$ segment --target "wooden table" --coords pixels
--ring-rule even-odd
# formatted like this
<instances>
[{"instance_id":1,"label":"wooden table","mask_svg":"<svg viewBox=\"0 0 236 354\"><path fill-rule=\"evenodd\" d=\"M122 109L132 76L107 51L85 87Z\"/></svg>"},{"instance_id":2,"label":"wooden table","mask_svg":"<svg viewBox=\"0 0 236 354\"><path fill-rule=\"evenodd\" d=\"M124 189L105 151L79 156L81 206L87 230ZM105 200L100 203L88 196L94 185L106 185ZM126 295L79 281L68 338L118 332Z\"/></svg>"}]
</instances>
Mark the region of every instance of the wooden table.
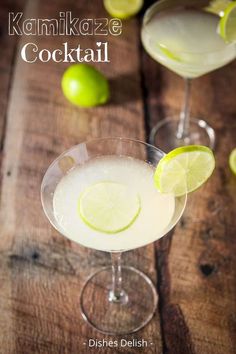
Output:
<instances>
[{"instance_id":1,"label":"wooden table","mask_svg":"<svg viewBox=\"0 0 236 354\"><path fill-rule=\"evenodd\" d=\"M140 42L140 19L133 19L123 23L123 35L108 38L111 63L97 65L111 81L111 102L103 107L91 109L80 109L73 106L62 96L60 81L63 72L68 64L42 63L27 64L19 57L19 50L27 38L16 36L9 37L7 31L8 11L23 11L33 17L52 18L60 11L70 10L80 18L107 17L100 1L70 0L49 1L25 0L8 1L3 0L1 4L0 111L1 162L0 313L0 354L39 354L122 353L208 354L236 354L236 179L228 169L228 154L236 145L236 62L194 81L192 109L195 116L206 117L208 122L216 129L217 139L216 157L217 169L209 183L189 198L187 209L182 220L171 234L156 243L124 255L124 262L137 267L149 275L156 285L159 297L159 305L153 320L142 330L124 339L144 339L154 343L147 348L87 348L88 338L101 339L117 339L99 333L90 328L81 318L78 300L82 286L89 274L109 261L108 255L83 248L63 238L50 226L43 213L40 200L40 184L44 173L51 161L64 150L72 145L94 137L119 136L146 139L151 127L166 115L179 111L183 93L183 84L180 78L152 60L143 52ZM58 48L66 38L44 36L30 38L42 48ZM79 40L82 45L93 46L95 38L87 37ZM77 37L66 37L72 47L78 43Z\"/></svg>"}]
</instances>

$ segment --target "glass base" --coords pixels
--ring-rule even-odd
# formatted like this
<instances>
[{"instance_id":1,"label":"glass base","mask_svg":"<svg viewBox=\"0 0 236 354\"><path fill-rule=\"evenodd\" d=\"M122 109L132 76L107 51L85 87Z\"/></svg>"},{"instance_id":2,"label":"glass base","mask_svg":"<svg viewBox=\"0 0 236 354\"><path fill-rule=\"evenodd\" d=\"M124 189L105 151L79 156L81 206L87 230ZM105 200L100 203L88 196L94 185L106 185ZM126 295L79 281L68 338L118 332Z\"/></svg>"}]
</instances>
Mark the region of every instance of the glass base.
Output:
<instances>
[{"instance_id":1,"label":"glass base","mask_svg":"<svg viewBox=\"0 0 236 354\"><path fill-rule=\"evenodd\" d=\"M89 278L83 287L80 301L82 316L91 326L102 333L111 334L129 334L137 331L146 325L152 318L155 312L158 298L155 287L150 279L142 272L132 267L122 266L122 282L124 295L121 301L112 301L111 291L112 273L112 267L107 267L103 268L98 271Z\"/></svg>"},{"instance_id":2,"label":"glass base","mask_svg":"<svg viewBox=\"0 0 236 354\"><path fill-rule=\"evenodd\" d=\"M190 121L189 132L190 130L189 136L181 139L177 137L178 128L179 124L179 120L176 116L172 118L167 118L160 121L152 130L150 136L150 143L155 146L161 149L165 152L169 152L171 150L180 146L187 145L204 145L214 149L215 145L215 133L212 127L209 126L204 120L191 118Z\"/></svg>"}]
</instances>

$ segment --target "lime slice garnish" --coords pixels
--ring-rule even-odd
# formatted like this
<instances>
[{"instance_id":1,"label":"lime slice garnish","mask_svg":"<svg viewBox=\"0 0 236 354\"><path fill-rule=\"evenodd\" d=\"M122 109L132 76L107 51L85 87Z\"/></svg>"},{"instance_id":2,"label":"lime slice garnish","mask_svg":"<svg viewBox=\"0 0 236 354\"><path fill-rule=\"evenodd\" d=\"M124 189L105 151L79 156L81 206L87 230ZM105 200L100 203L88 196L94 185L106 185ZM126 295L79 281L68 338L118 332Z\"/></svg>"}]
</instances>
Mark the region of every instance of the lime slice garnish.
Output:
<instances>
[{"instance_id":1,"label":"lime slice garnish","mask_svg":"<svg viewBox=\"0 0 236 354\"><path fill-rule=\"evenodd\" d=\"M215 167L215 161L213 153L210 149L204 146L192 145L177 148L171 151L161 159L156 169L154 177L155 184L161 193L171 193L177 196L181 196L185 194L193 191L200 187L211 175Z\"/></svg>"},{"instance_id":2,"label":"lime slice garnish","mask_svg":"<svg viewBox=\"0 0 236 354\"><path fill-rule=\"evenodd\" d=\"M79 214L85 223L92 228L98 231L106 233L117 233L126 229L133 224L139 213L141 208L139 196L132 191L131 187L115 182L106 181L94 184L88 187L81 195L79 201Z\"/></svg>"},{"instance_id":3,"label":"lime slice garnish","mask_svg":"<svg viewBox=\"0 0 236 354\"><path fill-rule=\"evenodd\" d=\"M143 5L143 0L104 0L103 2L106 10L111 16L116 17L122 19L126 19L137 14L139 12Z\"/></svg>"},{"instance_id":4,"label":"lime slice garnish","mask_svg":"<svg viewBox=\"0 0 236 354\"><path fill-rule=\"evenodd\" d=\"M236 176L236 147L235 150L234 148L230 154L229 159L229 164L232 171Z\"/></svg>"},{"instance_id":5,"label":"lime slice garnish","mask_svg":"<svg viewBox=\"0 0 236 354\"><path fill-rule=\"evenodd\" d=\"M227 42L236 42L236 1L234 1L229 4L225 10L223 15L220 20L218 28L218 31L221 37Z\"/></svg>"},{"instance_id":6,"label":"lime slice garnish","mask_svg":"<svg viewBox=\"0 0 236 354\"><path fill-rule=\"evenodd\" d=\"M227 7L231 2L230 0L212 0L209 5L205 8L205 10L214 14L216 14L220 16L223 16L224 14L224 12Z\"/></svg>"},{"instance_id":7,"label":"lime slice garnish","mask_svg":"<svg viewBox=\"0 0 236 354\"><path fill-rule=\"evenodd\" d=\"M158 44L158 46L164 55L168 58L175 61L182 62L182 61L181 57L175 54L174 52L163 46Z\"/></svg>"}]
</instances>

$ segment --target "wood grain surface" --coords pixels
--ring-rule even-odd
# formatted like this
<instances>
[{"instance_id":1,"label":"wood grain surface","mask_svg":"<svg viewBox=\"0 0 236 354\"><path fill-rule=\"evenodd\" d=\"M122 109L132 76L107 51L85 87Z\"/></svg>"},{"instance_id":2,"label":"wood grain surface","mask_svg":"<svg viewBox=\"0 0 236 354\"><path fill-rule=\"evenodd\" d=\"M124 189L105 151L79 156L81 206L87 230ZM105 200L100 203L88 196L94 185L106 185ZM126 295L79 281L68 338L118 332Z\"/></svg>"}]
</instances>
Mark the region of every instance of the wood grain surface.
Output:
<instances>
[{"instance_id":1,"label":"wood grain surface","mask_svg":"<svg viewBox=\"0 0 236 354\"><path fill-rule=\"evenodd\" d=\"M1 32L0 43L5 50L0 60L1 77L0 84L1 97L0 102L1 165L0 254L0 354L64 354L103 353L228 354L236 353L236 214L236 180L228 169L228 156L236 141L236 79L236 62L194 81L192 107L194 115L204 117L217 131L217 169L211 181L189 199L186 211L182 220L172 233L155 244L124 254L124 263L135 266L150 276L157 287L159 298L159 305L153 320L143 330L123 338L130 339L142 339L153 342L148 348L87 348L88 338L114 340L115 336L105 336L95 331L84 322L80 313L79 296L86 278L98 268L110 262L109 255L81 247L65 239L51 227L43 213L40 200L40 186L43 175L52 160L70 146L95 137L118 136L145 139L154 123L165 116L179 111L184 87L180 78L150 59L142 50L140 42L140 19L132 19L123 23L123 34L119 37L108 37L111 64L96 65L109 78L111 86L111 101L105 106L92 109L79 109L68 103L62 94L60 84L62 74L68 64L42 63L27 64L20 59L19 50L28 38L8 37L6 28L8 11L19 11L23 6L26 17L52 18L60 11L69 11L81 18L107 17L101 1L44 0L12 1L3 0L0 5ZM56 37L34 37L32 41L42 48L58 48L67 40L72 47L79 45L93 48L96 38Z\"/></svg>"},{"instance_id":2,"label":"wood grain surface","mask_svg":"<svg viewBox=\"0 0 236 354\"><path fill-rule=\"evenodd\" d=\"M225 67L193 81L192 108L192 116L205 118L216 131L217 140L216 153L216 170L210 181L198 191L189 197L186 210L182 219L172 234L156 243L156 252L159 282L158 284L162 334L164 353L183 354L187 353L194 354L231 354L236 353L236 242L235 238L236 230L236 180L229 169L228 158L231 151L236 145L236 100L235 96L236 88L236 61ZM145 101L148 118L148 128L154 125L158 120L167 116L176 115L180 110L183 97L184 84L181 78L155 63L144 52L142 62L144 73Z\"/></svg>"}]
</instances>

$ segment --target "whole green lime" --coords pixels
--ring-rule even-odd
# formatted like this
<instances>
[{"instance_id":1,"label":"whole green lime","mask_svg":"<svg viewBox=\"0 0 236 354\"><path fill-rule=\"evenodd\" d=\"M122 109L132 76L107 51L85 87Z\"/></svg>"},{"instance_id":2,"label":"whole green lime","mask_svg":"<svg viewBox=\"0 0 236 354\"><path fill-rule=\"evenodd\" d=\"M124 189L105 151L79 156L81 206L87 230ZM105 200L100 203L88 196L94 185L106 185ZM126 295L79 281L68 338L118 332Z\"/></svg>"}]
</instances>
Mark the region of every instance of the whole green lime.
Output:
<instances>
[{"instance_id":1,"label":"whole green lime","mask_svg":"<svg viewBox=\"0 0 236 354\"><path fill-rule=\"evenodd\" d=\"M63 92L66 98L73 104L84 107L90 107L100 105L106 103L109 98L109 85L107 80L102 73L101 73L91 65L80 63L82 64L74 64L67 68L63 75L61 83Z\"/></svg>"}]
</instances>

